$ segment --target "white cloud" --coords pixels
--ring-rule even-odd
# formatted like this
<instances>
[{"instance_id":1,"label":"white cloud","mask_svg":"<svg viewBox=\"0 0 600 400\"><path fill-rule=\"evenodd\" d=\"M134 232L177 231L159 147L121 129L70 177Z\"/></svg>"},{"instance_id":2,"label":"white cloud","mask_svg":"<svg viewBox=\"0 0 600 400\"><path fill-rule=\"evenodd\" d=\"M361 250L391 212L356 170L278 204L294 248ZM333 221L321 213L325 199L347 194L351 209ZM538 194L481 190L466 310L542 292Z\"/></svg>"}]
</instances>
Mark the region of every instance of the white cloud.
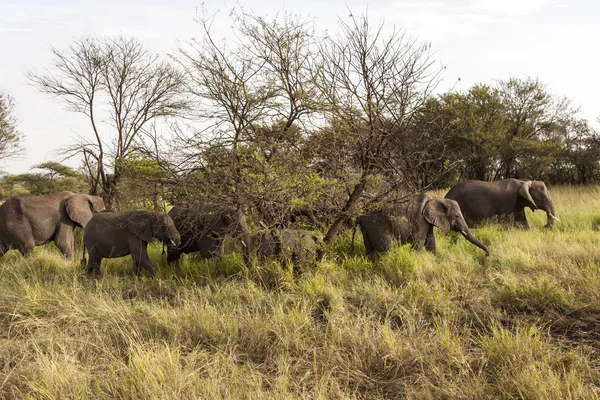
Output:
<instances>
[{"instance_id":1,"label":"white cloud","mask_svg":"<svg viewBox=\"0 0 600 400\"><path fill-rule=\"evenodd\" d=\"M447 3L411 1L391 4L380 8L378 13L386 22L405 28L409 34L418 36L420 39L433 42L442 41L449 38L468 38L476 34L482 25L494 22L492 18L482 13L476 13L458 4L449 7Z\"/></svg>"},{"instance_id":2,"label":"white cloud","mask_svg":"<svg viewBox=\"0 0 600 400\"><path fill-rule=\"evenodd\" d=\"M513 16L530 14L541 10L547 7L568 4L571 0L470 0L470 7L473 11L488 14L512 15Z\"/></svg>"}]
</instances>

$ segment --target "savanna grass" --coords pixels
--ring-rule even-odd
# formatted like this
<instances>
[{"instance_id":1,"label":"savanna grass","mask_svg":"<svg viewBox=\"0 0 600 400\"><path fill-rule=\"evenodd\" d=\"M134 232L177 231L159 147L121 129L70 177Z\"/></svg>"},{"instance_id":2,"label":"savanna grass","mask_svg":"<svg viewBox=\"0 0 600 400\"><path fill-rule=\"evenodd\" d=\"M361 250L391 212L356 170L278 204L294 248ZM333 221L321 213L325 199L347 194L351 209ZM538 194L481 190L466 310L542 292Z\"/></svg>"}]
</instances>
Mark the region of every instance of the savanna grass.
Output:
<instances>
[{"instance_id":1,"label":"savanna grass","mask_svg":"<svg viewBox=\"0 0 600 400\"><path fill-rule=\"evenodd\" d=\"M274 260L245 266L239 253L229 253L221 263L185 256L181 271L167 265L158 244L150 245L150 255L158 268L157 278L133 277L130 257L103 261L101 281L86 276L79 262L67 262L53 246L37 247L32 260L10 251L0 262L0 398L87 399L146 399L244 398L248 399L469 398L598 399L600 376L600 312L600 187L560 187L551 189L560 221L551 232L544 228L545 214L526 212L532 229L526 231L491 222L472 230L491 249L489 258L455 233L437 234L438 256L400 246L374 261L365 259L362 242L350 253L350 232L331 242L327 256L317 267L298 271Z\"/></svg>"}]
</instances>

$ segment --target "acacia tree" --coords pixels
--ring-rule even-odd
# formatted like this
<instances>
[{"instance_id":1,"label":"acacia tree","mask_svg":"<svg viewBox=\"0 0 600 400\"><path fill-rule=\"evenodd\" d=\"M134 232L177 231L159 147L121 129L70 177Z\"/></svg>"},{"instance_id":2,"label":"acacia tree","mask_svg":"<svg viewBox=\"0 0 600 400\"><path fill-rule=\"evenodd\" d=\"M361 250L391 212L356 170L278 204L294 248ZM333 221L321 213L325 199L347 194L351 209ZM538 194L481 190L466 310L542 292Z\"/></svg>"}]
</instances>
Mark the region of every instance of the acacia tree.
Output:
<instances>
[{"instance_id":1,"label":"acacia tree","mask_svg":"<svg viewBox=\"0 0 600 400\"><path fill-rule=\"evenodd\" d=\"M144 129L152 123L162 118L177 116L187 109L188 103L184 96L185 90L183 74L170 64L148 50L136 39L120 37L116 39L102 38L77 39L65 52L52 47L54 70L43 74L31 71L27 76L42 92L57 96L64 100L69 110L84 114L89 118L92 134L92 139L82 137L79 143L65 151L71 155L83 153L86 164L92 174L91 194L97 194L99 185L106 205L110 209L117 192L118 184L122 176L120 165L135 151L135 145Z\"/></svg>"},{"instance_id":2,"label":"acacia tree","mask_svg":"<svg viewBox=\"0 0 600 400\"><path fill-rule=\"evenodd\" d=\"M394 30L389 36L384 37L383 24L373 30L366 16L358 17L351 16L348 23L340 22L341 34L325 38L321 46L322 67L319 82L322 96L328 104L326 109L332 130L338 139L342 138L352 150L353 158L351 167L355 174L348 174L351 180L346 179L347 197L325 237L325 241L330 241L350 216L369 190L371 197L378 198L389 192L402 188L408 193L410 183L398 160L405 156L405 148L393 144L402 142L402 136L406 135L417 111L424 106L436 84L441 68L436 68L430 53L430 46L411 39L403 32ZM377 184L383 176L385 184Z\"/></svg>"},{"instance_id":3,"label":"acacia tree","mask_svg":"<svg viewBox=\"0 0 600 400\"><path fill-rule=\"evenodd\" d=\"M16 117L14 115L14 102L13 98L0 90L0 161L10 158L18 154L22 149L20 146L21 134L18 132L16 127L17 123Z\"/></svg>"},{"instance_id":4,"label":"acacia tree","mask_svg":"<svg viewBox=\"0 0 600 400\"><path fill-rule=\"evenodd\" d=\"M60 190L69 190L79 192L83 182L83 177L80 172L57 162L51 161L47 161L40 164L35 165L31 168L43 171L44 172L37 174L48 180L48 193Z\"/></svg>"},{"instance_id":5,"label":"acacia tree","mask_svg":"<svg viewBox=\"0 0 600 400\"><path fill-rule=\"evenodd\" d=\"M8 175L2 178L2 184L7 187L9 196L14 194L12 192L15 184L20 184L25 193L29 193L39 195L47 194L59 191L67 191L80 192L86 186L81 173L69 167L56 162L48 161L31 167L35 172L13 175Z\"/></svg>"}]
</instances>

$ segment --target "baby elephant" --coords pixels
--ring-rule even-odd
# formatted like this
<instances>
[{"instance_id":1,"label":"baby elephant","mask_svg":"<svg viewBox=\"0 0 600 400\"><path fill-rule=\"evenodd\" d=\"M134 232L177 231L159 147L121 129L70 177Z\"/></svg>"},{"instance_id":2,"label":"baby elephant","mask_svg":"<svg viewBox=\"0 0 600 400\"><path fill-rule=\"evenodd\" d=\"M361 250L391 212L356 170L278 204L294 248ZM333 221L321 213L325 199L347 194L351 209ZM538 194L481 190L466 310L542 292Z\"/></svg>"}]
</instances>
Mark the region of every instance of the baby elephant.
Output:
<instances>
[{"instance_id":1,"label":"baby elephant","mask_svg":"<svg viewBox=\"0 0 600 400\"><path fill-rule=\"evenodd\" d=\"M352 249L354 245L354 239L357 225L360 225L367 254L371 259L390 250L395 243L410 243L416 250L424 246L429 251L435 254L436 250L435 239L433 231L434 226L443 231L450 230L460 232L466 240L483 250L488 256L489 250L485 245L475 238L469 229L457 202L453 200L434 197L426 194L421 194L409 198L402 202L394 203L382 209L371 212L356 219L352 240Z\"/></svg>"},{"instance_id":2,"label":"baby elephant","mask_svg":"<svg viewBox=\"0 0 600 400\"><path fill-rule=\"evenodd\" d=\"M282 261L292 262L296 265L310 265L314 264L323 257L323 239L322 235L313 233L309 231L297 229L272 229L260 234L258 248L259 254L263 257L280 256Z\"/></svg>"},{"instance_id":3,"label":"baby elephant","mask_svg":"<svg viewBox=\"0 0 600 400\"><path fill-rule=\"evenodd\" d=\"M87 266L87 273L94 273L97 278L101 276L100 265L103 258L116 258L131 254L134 262L134 274L139 275L142 266L153 277L155 273L155 269L147 254L147 245L154 237L177 246L180 244L180 236L172 220L166 213L142 210L124 212L105 211L95 214L84 229L84 249L88 248L89 258Z\"/></svg>"}]
</instances>

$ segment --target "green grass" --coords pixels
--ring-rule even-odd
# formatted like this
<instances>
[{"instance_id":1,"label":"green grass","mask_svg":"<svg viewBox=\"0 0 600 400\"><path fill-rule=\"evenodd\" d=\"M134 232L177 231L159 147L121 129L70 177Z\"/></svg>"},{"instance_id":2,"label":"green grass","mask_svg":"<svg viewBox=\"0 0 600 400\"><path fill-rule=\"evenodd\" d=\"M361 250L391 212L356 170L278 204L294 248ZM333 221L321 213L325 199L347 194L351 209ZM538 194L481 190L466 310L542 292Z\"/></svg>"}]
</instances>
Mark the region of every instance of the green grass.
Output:
<instances>
[{"instance_id":1,"label":"green grass","mask_svg":"<svg viewBox=\"0 0 600 400\"><path fill-rule=\"evenodd\" d=\"M350 234L342 235L329 246L329 254L316 268L294 273L292 267L272 261L246 268L239 254L228 254L221 264L186 256L180 272L167 265L157 244L149 252L159 270L157 279L133 277L130 257L103 261L103 279L96 281L86 276L78 262L68 263L53 246L38 247L29 261L12 251L0 261L0 398L71 399L169 399L234 398L253 399L464 398L592 399L600 397L600 187L560 187L551 189L560 220L552 231L544 230L545 214L528 212L529 232L492 223L472 230L490 248L490 257L454 233L437 234L438 256L401 246L375 261L366 260L361 243L354 254L349 254Z\"/></svg>"}]
</instances>

